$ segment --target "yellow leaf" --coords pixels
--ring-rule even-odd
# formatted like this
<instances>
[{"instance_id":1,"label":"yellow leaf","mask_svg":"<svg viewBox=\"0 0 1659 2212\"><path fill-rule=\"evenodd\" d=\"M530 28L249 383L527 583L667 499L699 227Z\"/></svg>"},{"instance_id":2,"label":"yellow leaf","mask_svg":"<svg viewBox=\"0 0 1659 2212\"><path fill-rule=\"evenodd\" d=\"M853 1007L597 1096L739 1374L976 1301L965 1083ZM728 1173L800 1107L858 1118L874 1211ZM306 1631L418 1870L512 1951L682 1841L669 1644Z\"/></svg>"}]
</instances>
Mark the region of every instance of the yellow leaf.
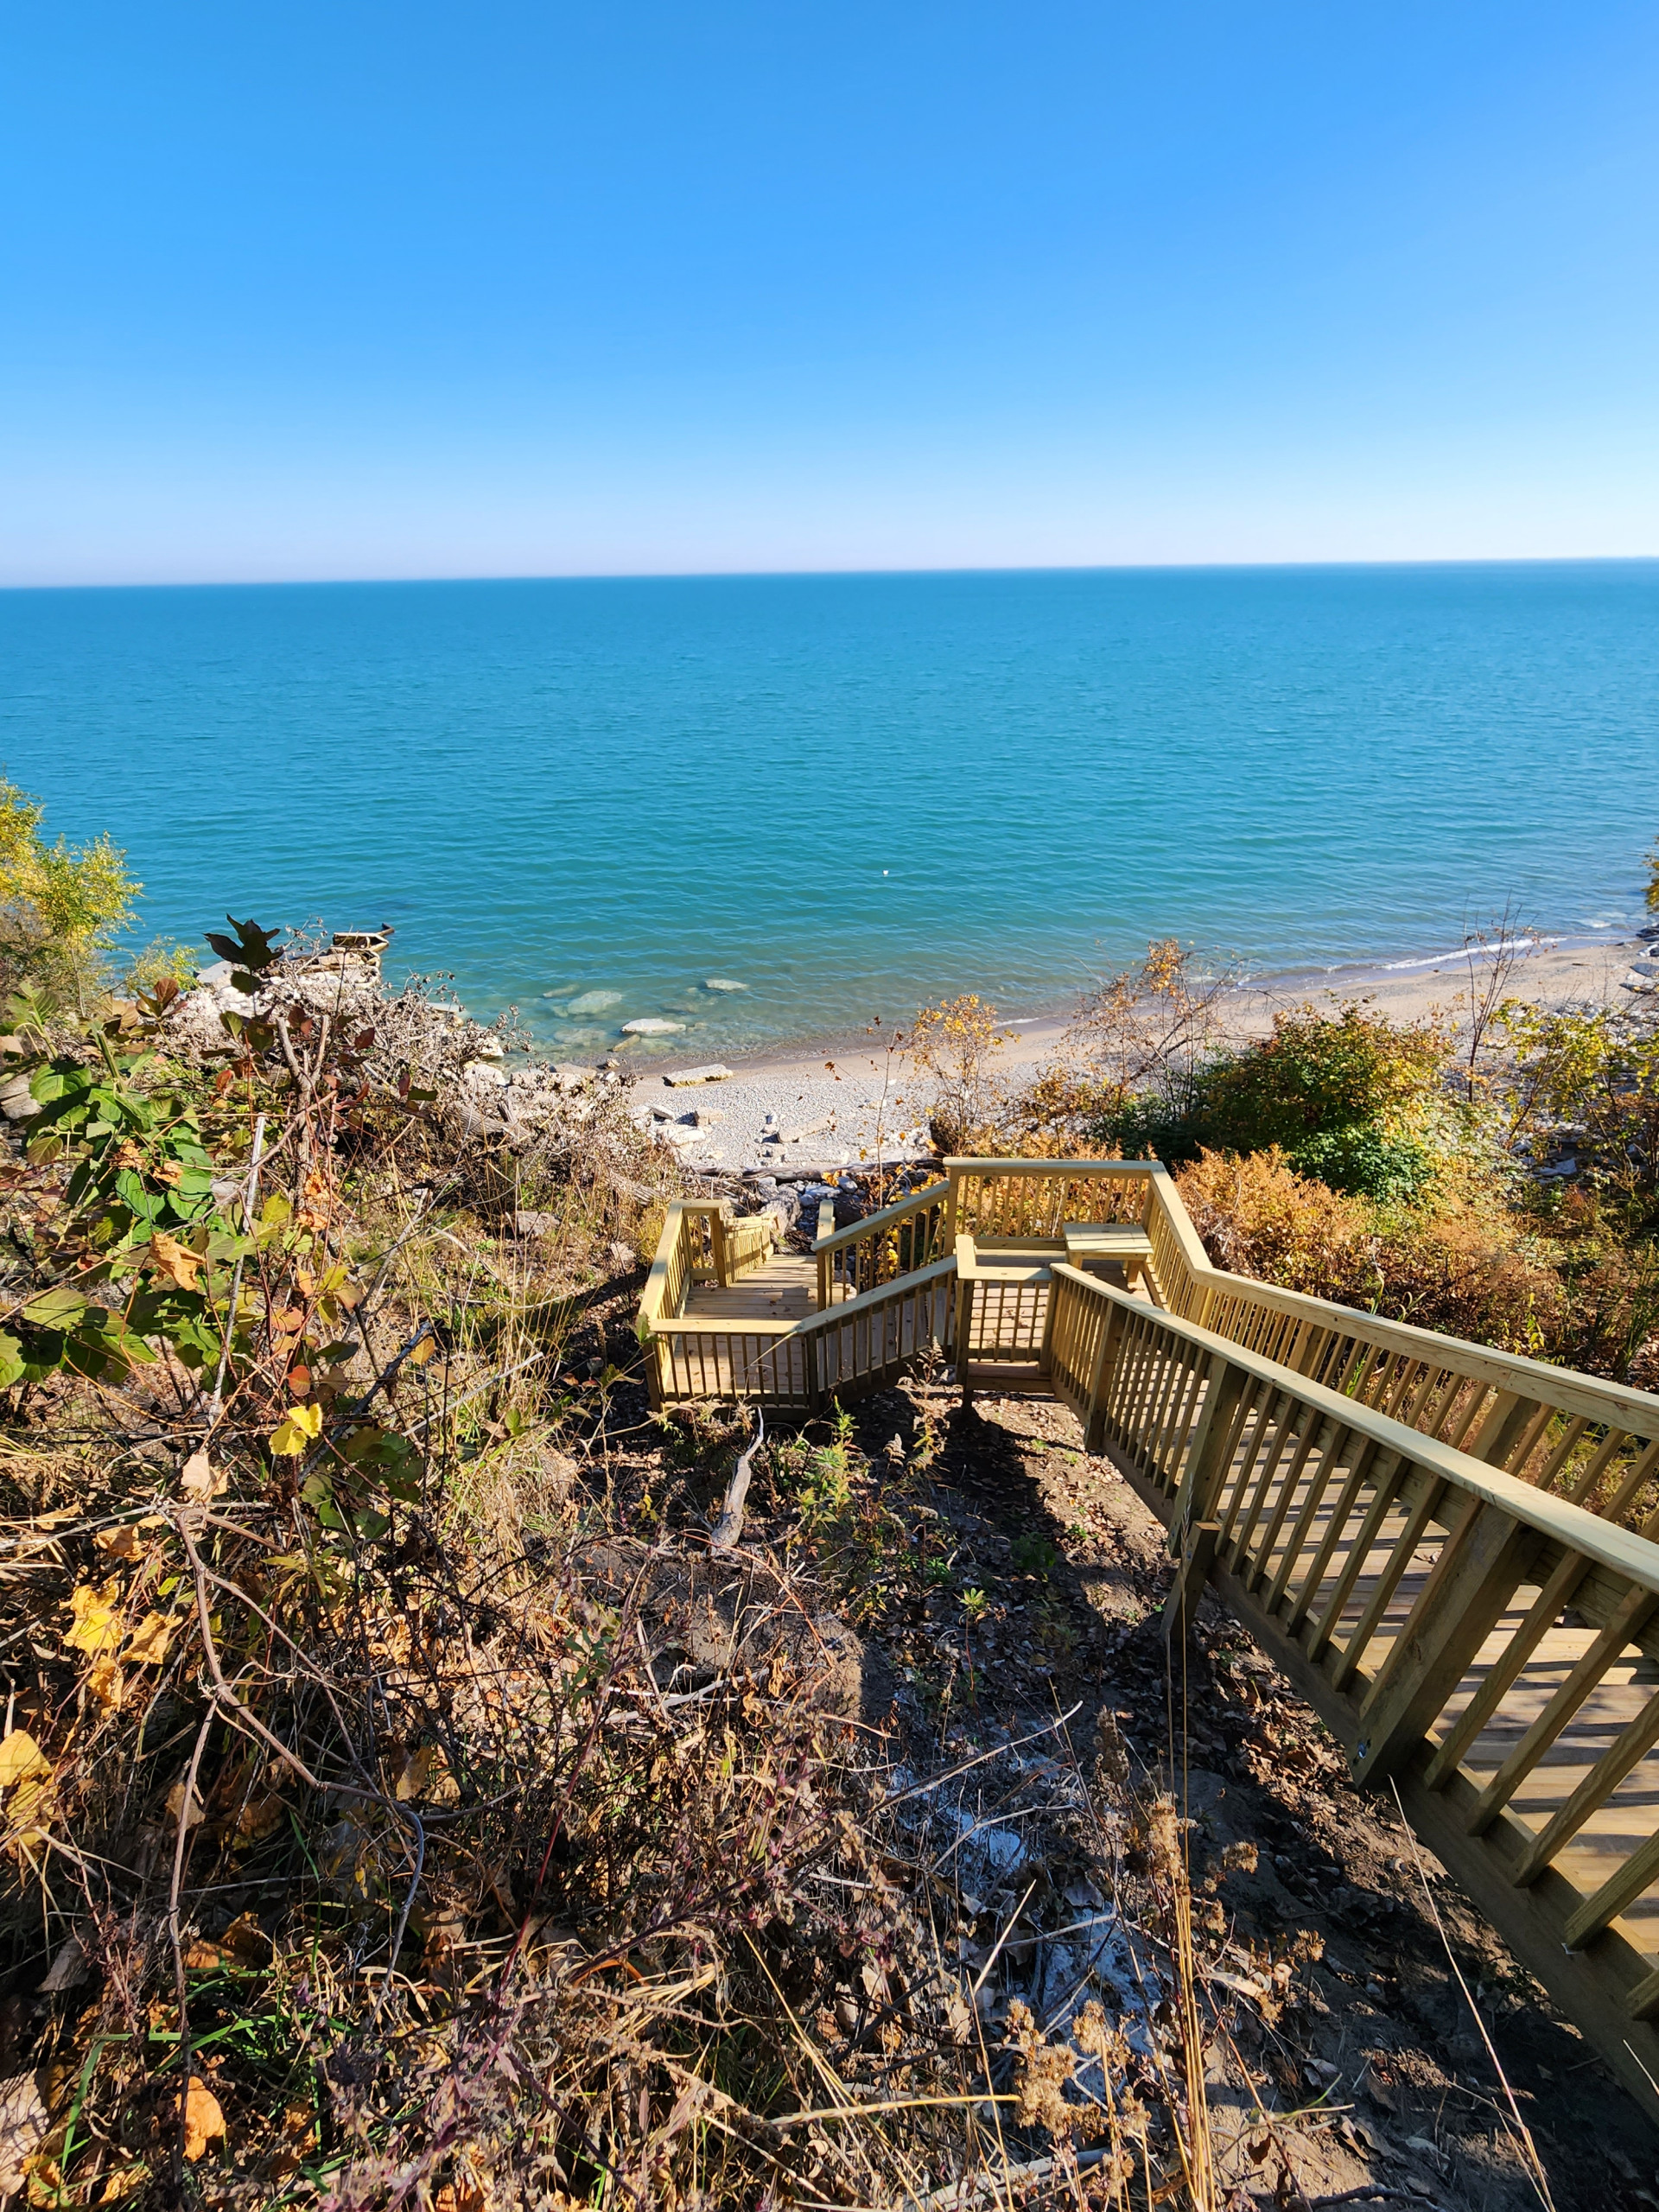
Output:
<instances>
[{"instance_id":1,"label":"yellow leaf","mask_svg":"<svg viewBox=\"0 0 1659 2212\"><path fill-rule=\"evenodd\" d=\"M170 1640L172 1623L158 1613L151 1611L138 1625L122 1655L126 1662L137 1665L161 1665L164 1662Z\"/></svg>"},{"instance_id":2,"label":"yellow leaf","mask_svg":"<svg viewBox=\"0 0 1659 2212\"><path fill-rule=\"evenodd\" d=\"M87 1687L99 1704L110 1712L118 1710L124 1700L124 1681L122 1671L113 1657L105 1653L94 1659L87 1676Z\"/></svg>"},{"instance_id":3,"label":"yellow leaf","mask_svg":"<svg viewBox=\"0 0 1659 2212\"><path fill-rule=\"evenodd\" d=\"M269 1449L276 1456L300 1456L321 1432L322 1411L321 1404L315 1402L292 1405L269 1440Z\"/></svg>"},{"instance_id":4,"label":"yellow leaf","mask_svg":"<svg viewBox=\"0 0 1659 2212\"><path fill-rule=\"evenodd\" d=\"M67 1645L93 1656L115 1648L121 1640L123 1630L118 1613L120 1584L113 1579L99 1590L89 1584L79 1585L68 1602L74 1623L64 1637Z\"/></svg>"},{"instance_id":5,"label":"yellow leaf","mask_svg":"<svg viewBox=\"0 0 1659 2212\"><path fill-rule=\"evenodd\" d=\"M0 1744L0 1789L8 1789L19 1783L39 1781L51 1773L50 1766L32 1736L24 1729L14 1729Z\"/></svg>"},{"instance_id":6,"label":"yellow leaf","mask_svg":"<svg viewBox=\"0 0 1659 2212\"><path fill-rule=\"evenodd\" d=\"M430 1336L423 1337L409 1355L410 1364L416 1366L423 1365L435 1357L439 1349L436 1340Z\"/></svg>"},{"instance_id":7,"label":"yellow leaf","mask_svg":"<svg viewBox=\"0 0 1659 2212\"><path fill-rule=\"evenodd\" d=\"M175 1287L183 1290L195 1290L202 1263L201 1258L167 1234L158 1231L153 1236L149 1249L149 1264Z\"/></svg>"},{"instance_id":8,"label":"yellow leaf","mask_svg":"<svg viewBox=\"0 0 1659 2212\"><path fill-rule=\"evenodd\" d=\"M182 1952L182 1961L187 1969L200 1972L217 1970L223 1962L222 1954L216 1945L199 1938L193 1941Z\"/></svg>"},{"instance_id":9,"label":"yellow leaf","mask_svg":"<svg viewBox=\"0 0 1659 2212\"><path fill-rule=\"evenodd\" d=\"M143 2188L149 2179L149 2169L144 2164L136 2164L106 2175L104 2178L101 2191L96 2201L100 2207L113 2204Z\"/></svg>"},{"instance_id":10,"label":"yellow leaf","mask_svg":"<svg viewBox=\"0 0 1659 2212\"><path fill-rule=\"evenodd\" d=\"M21 1849L45 1840L47 1831L44 1823L51 1818L53 1794L50 1782L29 1779L20 1783L7 1806L7 1815L12 1827L8 1847Z\"/></svg>"},{"instance_id":11,"label":"yellow leaf","mask_svg":"<svg viewBox=\"0 0 1659 2212\"><path fill-rule=\"evenodd\" d=\"M212 2142L226 2139L225 2116L216 2097L199 2077L191 2076L187 2094L184 2119L184 2157L191 2162L200 2158Z\"/></svg>"}]
</instances>

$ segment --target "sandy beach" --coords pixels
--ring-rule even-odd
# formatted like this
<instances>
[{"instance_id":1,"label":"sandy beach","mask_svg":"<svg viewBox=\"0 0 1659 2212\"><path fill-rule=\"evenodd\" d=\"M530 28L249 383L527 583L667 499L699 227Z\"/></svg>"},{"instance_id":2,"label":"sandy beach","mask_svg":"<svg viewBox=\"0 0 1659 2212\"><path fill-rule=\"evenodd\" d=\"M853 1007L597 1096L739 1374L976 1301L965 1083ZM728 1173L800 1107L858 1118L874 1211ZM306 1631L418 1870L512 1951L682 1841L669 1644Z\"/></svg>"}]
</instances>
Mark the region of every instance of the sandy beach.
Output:
<instances>
[{"instance_id":1,"label":"sandy beach","mask_svg":"<svg viewBox=\"0 0 1659 2212\"><path fill-rule=\"evenodd\" d=\"M642 1073L634 1094L639 1119L657 1121L690 1167L728 1172L756 1171L796 1179L877 1160L899 1160L927 1154L924 1105L901 1054L889 1052L880 1028L826 1037L734 1063L729 1078L689 1089L667 1081L678 1068ZM1364 999L1397 1022L1438 1015L1455 1026L1465 1014L1471 990L1471 965L1461 950L1334 970L1306 969L1249 980L1231 995L1229 1030L1239 1039L1268 1033L1276 1009L1305 1002L1335 1005ZM1542 1006L1625 1003L1622 984L1643 941L1624 934L1594 940L1542 939L1522 957L1509 987L1510 995ZM1058 1058L1073 1016L1069 1007L1006 1021L1011 1034L998 1063L1007 1075L1033 1071Z\"/></svg>"}]
</instances>

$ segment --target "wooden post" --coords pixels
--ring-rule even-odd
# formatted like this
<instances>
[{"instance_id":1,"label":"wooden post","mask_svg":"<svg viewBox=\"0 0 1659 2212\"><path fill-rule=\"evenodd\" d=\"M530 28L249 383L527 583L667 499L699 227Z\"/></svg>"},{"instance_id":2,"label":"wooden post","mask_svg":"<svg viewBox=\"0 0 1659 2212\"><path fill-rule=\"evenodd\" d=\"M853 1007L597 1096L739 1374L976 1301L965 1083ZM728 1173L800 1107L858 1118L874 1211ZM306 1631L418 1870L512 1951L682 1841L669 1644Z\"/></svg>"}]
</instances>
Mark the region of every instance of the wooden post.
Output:
<instances>
[{"instance_id":1,"label":"wooden post","mask_svg":"<svg viewBox=\"0 0 1659 2212\"><path fill-rule=\"evenodd\" d=\"M1173 1646L1186 1639L1217 1554L1221 1529L1218 1522L1201 1521L1188 1530L1182 1544L1179 1564L1160 1616L1165 1644Z\"/></svg>"},{"instance_id":2,"label":"wooden post","mask_svg":"<svg viewBox=\"0 0 1659 2212\"><path fill-rule=\"evenodd\" d=\"M1099 1456L1105 1443L1105 1404L1107 1390L1115 1369L1118 1343L1124 1322L1124 1308L1114 1300L1109 1306L1091 1371L1084 1424L1084 1451L1090 1456Z\"/></svg>"},{"instance_id":3,"label":"wooden post","mask_svg":"<svg viewBox=\"0 0 1659 2212\"><path fill-rule=\"evenodd\" d=\"M1206 1395L1188 1450L1186 1468L1172 1510L1167 1547L1172 1555L1179 1555L1185 1529L1208 1517L1225 1472L1223 1458L1231 1442L1240 1403L1245 1391L1247 1376L1220 1352L1211 1356Z\"/></svg>"},{"instance_id":4,"label":"wooden post","mask_svg":"<svg viewBox=\"0 0 1659 2212\"><path fill-rule=\"evenodd\" d=\"M1363 1732L1352 1755L1352 1771L1357 1782L1379 1782L1411 1754L1462 1678L1503 1613L1539 1546L1538 1533L1494 1506L1478 1506L1450 1573L1442 1579L1433 1574L1361 1710Z\"/></svg>"},{"instance_id":5,"label":"wooden post","mask_svg":"<svg viewBox=\"0 0 1659 2212\"><path fill-rule=\"evenodd\" d=\"M957 1368L964 1410L971 1404L970 1368L972 1344L975 1281L973 1268L973 1240L968 1236L957 1236L957 1253L958 1274L957 1312Z\"/></svg>"}]
</instances>

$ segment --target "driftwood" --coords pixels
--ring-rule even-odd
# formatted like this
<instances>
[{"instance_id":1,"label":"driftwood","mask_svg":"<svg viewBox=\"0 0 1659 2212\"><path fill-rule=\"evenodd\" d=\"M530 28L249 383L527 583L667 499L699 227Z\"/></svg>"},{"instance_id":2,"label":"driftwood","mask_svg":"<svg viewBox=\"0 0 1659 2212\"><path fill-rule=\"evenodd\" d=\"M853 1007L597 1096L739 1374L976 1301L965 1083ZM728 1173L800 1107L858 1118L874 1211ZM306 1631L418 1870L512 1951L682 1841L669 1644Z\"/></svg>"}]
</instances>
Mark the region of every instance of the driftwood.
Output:
<instances>
[{"instance_id":1,"label":"driftwood","mask_svg":"<svg viewBox=\"0 0 1659 2212\"><path fill-rule=\"evenodd\" d=\"M743 1528L745 1503L750 1482L753 1459L765 1436L764 1409L757 1407L757 1425L754 1437L739 1459L723 1503L722 1510L711 1535L711 1549L717 1551L732 1549L740 1541Z\"/></svg>"}]
</instances>

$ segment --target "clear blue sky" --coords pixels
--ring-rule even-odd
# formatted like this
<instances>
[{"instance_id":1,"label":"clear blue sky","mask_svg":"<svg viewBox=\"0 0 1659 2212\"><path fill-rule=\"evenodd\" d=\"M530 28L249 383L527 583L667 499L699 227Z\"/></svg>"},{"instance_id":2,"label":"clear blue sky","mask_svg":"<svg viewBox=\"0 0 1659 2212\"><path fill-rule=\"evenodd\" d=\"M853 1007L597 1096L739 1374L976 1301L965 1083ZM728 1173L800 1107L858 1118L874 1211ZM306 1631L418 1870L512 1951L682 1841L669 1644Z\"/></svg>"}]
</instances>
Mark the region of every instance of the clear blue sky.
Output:
<instances>
[{"instance_id":1,"label":"clear blue sky","mask_svg":"<svg viewBox=\"0 0 1659 2212\"><path fill-rule=\"evenodd\" d=\"M0 12L0 582L1659 553L1659 13L1648 0L808 0L429 3L10 0Z\"/></svg>"}]
</instances>

